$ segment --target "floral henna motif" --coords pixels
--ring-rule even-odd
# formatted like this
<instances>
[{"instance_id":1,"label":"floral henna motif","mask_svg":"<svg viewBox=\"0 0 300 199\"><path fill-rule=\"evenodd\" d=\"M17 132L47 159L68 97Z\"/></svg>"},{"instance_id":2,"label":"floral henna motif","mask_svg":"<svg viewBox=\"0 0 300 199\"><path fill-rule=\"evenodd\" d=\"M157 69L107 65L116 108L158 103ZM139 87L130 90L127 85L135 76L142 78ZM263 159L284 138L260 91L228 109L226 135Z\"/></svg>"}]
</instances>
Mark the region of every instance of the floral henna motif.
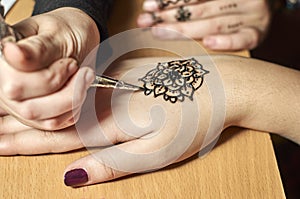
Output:
<instances>
[{"instance_id":1,"label":"floral henna motif","mask_svg":"<svg viewBox=\"0 0 300 199\"><path fill-rule=\"evenodd\" d=\"M149 95L153 92L155 97L162 95L165 100L174 103L178 101L183 102L186 97L193 101L193 96L195 91L200 88L203 82L203 78L205 74L209 73L208 71L204 70L201 64L195 59L191 58L192 59L181 60L177 60L168 62L158 63L157 67L147 73L144 77L138 80L143 81L144 93L145 95Z\"/></svg>"},{"instance_id":2,"label":"floral henna motif","mask_svg":"<svg viewBox=\"0 0 300 199\"><path fill-rule=\"evenodd\" d=\"M176 5L178 2L183 1L185 3L187 3L192 0L157 0L159 4L160 9L164 9L164 8L169 6L171 4Z\"/></svg>"}]
</instances>

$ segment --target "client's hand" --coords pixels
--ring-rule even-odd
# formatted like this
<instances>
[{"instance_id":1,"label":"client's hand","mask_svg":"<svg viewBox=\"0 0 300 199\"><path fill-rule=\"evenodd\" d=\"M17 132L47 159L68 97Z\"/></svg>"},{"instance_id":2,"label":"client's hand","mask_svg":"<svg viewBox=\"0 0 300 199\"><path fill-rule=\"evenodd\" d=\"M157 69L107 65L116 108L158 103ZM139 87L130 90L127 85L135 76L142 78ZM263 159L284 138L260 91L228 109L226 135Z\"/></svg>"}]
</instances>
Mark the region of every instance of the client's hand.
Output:
<instances>
[{"instance_id":1,"label":"client's hand","mask_svg":"<svg viewBox=\"0 0 300 199\"><path fill-rule=\"evenodd\" d=\"M205 0L201 1L197 0L145 0L143 8L146 13L140 15L138 19L138 25L141 27L150 27L148 26L160 27L160 29L153 29L153 34L158 37L164 39L178 39L178 34L171 35L169 31L163 31L164 28L178 31L189 37L196 39L202 39L205 46L211 49L218 50L228 50L251 49L257 46L262 40L266 34L270 20L270 13L267 0L239 0L235 1L221 0L217 0L209 1ZM160 3L166 6L160 6Z\"/></svg>"},{"instance_id":2,"label":"client's hand","mask_svg":"<svg viewBox=\"0 0 300 199\"><path fill-rule=\"evenodd\" d=\"M118 78L123 76L126 81L137 84L137 78L141 78L147 73L143 81L148 82L155 81L146 85L146 93L139 91L135 92L120 90L98 89L96 94L91 89L90 96L84 105L80 121L73 126L56 132L42 131L25 126L11 116L2 117L0 121L0 155L30 154L53 153L64 152L86 147L105 147L94 153L72 163L67 167L65 175L65 184L69 186L82 186L106 181L134 173L152 171L187 158L209 144L220 134L222 129L232 125L245 127L268 132L275 132L300 144L299 129L300 105L299 101L300 93L300 72L257 60L227 56L213 57L223 83L226 99L224 105L221 95L222 91L210 90L219 83L216 78L217 74L212 68L210 58L202 57L197 58L206 70L210 70L210 73L204 76L205 81L201 87L199 80L199 74L204 74L199 70L193 70L187 65L177 64L172 66L175 71L170 70L161 65L153 72L154 64L145 65L145 63L157 63L157 60L141 59L135 62L129 62L125 65L118 64L109 75ZM179 77L186 77L191 86L197 88L193 94L189 93L190 87ZM126 66L144 65L133 70ZM168 86L168 92L158 84ZM193 95L193 101L188 97Z\"/></svg>"},{"instance_id":3,"label":"client's hand","mask_svg":"<svg viewBox=\"0 0 300 199\"><path fill-rule=\"evenodd\" d=\"M1 135L0 150L1 155L26 154L36 154L54 152L63 152L85 147L107 147L92 156L88 156L77 161L68 166L65 178L65 183L70 186L79 186L97 183L109 180L133 173L148 171L161 168L178 161L185 159L198 151L216 137L220 132L204 142L212 112L210 95L205 83L201 86L201 75L205 72L191 67L181 72L190 77L190 85L182 85L180 79L172 84L179 89L174 93L170 92L154 97L157 89L147 96L141 91L134 92L125 90L97 89L96 98L92 95L95 90L91 89L90 96L83 107L81 117L78 123L71 127L55 132L42 131L24 126L11 116L2 117L0 132L5 134ZM130 62L125 65L119 64L110 75L117 78L122 77L127 81L142 85L142 82L138 82L138 78L142 78L145 74L156 67L157 61L151 61L149 66L139 67L123 76L127 70L127 66L140 65L148 61L142 60L140 64ZM193 88L182 88L185 86L191 86L192 82L197 89L194 93L189 93ZM145 80L149 80L154 77L149 73ZM78 173L84 173L81 179L77 178ZM174 80L165 78L167 84ZM185 96L181 95L176 92L184 92ZM192 77L194 71L198 76ZM151 84L147 85L151 92Z\"/></svg>"}]
</instances>

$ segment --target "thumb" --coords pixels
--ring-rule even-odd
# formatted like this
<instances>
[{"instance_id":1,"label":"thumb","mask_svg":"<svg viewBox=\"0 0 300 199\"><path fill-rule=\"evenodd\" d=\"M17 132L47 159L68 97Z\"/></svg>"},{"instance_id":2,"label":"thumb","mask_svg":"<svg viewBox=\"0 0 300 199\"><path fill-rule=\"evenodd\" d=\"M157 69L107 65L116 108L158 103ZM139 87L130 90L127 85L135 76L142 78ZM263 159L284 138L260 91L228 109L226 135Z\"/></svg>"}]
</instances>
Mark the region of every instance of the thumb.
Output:
<instances>
[{"instance_id":1,"label":"thumb","mask_svg":"<svg viewBox=\"0 0 300 199\"><path fill-rule=\"evenodd\" d=\"M21 40L17 43L8 42L4 44L3 54L8 64L16 68L16 69L29 72L30 71L35 71L44 68L52 63L56 60L62 57L61 47L59 46L59 42L55 42L55 40L49 36L45 35L35 35Z\"/></svg>"},{"instance_id":2,"label":"thumb","mask_svg":"<svg viewBox=\"0 0 300 199\"><path fill-rule=\"evenodd\" d=\"M171 154L166 154L169 149L163 147L158 151L152 141L146 139L146 140L137 139L122 144L107 148L78 160L69 165L66 169L64 180L65 185L74 187L83 186L99 183L119 178L130 174L151 171L162 168L176 161L178 157Z\"/></svg>"}]
</instances>

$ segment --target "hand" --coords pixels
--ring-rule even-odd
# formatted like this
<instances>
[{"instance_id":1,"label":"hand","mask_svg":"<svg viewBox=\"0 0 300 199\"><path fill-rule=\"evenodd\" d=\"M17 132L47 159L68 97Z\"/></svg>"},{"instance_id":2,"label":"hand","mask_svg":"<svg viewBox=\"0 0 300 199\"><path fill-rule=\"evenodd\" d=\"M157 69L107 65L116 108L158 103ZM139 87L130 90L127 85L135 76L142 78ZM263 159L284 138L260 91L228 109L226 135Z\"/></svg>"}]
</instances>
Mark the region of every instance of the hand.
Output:
<instances>
[{"instance_id":1,"label":"hand","mask_svg":"<svg viewBox=\"0 0 300 199\"><path fill-rule=\"evenodd\" d=\"M152 96L145 96L143 92L126 92L115 90L113 94L110 89L98 89L96 95L96 112L97 117L93 120L94 106L88 101L94 99L92 93L83 109L80 121L74 126L59 131L53 132L42 131L26 127L10 116L3 117L0 132L6 133L1 135L0 150L1 155L26 154L36 154L54 152L61 152L70 151L84 147L107 147L93 155L85 157L69 165L66 170L65 179L65 183L70 186L82 186L106 181L133 173L140 172L144 172L161 168L173 163L184 159L199 151L202 146L209 144L209 141L204 141L208 128L212 110L209 101L210 96L207 88L204 84L195 94L194 102L187 99L183 102L172 103L164 100L162 96L155 98ZM117 78L123 76L128 69L119 63L117 67L112 67L115 71L109 75ZM87 172L88 177L83 176L83 178L76 181L73 177L80 172ZM153 65L151 66L139 68L144 75ZM127 63L127 66L140 65L146 61L140 60L140 64ZM201 110L201 119L198 115L198 105ZM136 71L128 72L136 77ZM129 76L127 82L131 80L136 81ZM26 140L31 140L29 145ZM126 164L123 163L126 158Z\"/></svg>"},{"instance_id":2,"label":"hand","mask_svg":"<svg viewBox=\"0 0 300 199\"><path fill-rule=\"evenodd\" d=\"M219 92L217 101L211 99L211 93L206 82L196 91L192 102L187 99L183 102L177 102L173 104L164 100L162 96L154 98L153 95L146 96L141 92L112 91L108 89L99 89L95 95L91 92L78 123L74 126L54 132L42 131L25 126L11 116L5 116L0 119L0 155L29 154L56 153L70 151L84 147L106 147L99 151L76 161L67 166L65 176L65 183L69 186L82 186L111 180L133 173L152 171L187 158L212 142L221 132L217 130L220 123L215 121L224 121L221 113L222 107L226 110L225 124L220 126L224 129L230 126L239 126L269 132L275 132L294 141L299 144L300 140L299 132L300 128L299 119L300 115L299 92L300 72L257 60L228 56L216 56L212 59L218 67L223 83L226 99L225 107L221 102ZM122 64L118 64L118 67L113 67L114 71L109 76L123 76L132 65L143 65L140 67L124 76L130 80L138 74L149 70L145 63L157 62L157 60L138 59L138 61L126 63L126 67ZM208 68L212 68L210 58L200 57L201 63ZM201 114L195 115L199 109ZM217 114L212 113L217 109ZM213 115L217 116L213 119Z\"/></svg>"},{"instance_id":3,"label":"hand","mask_svg":"<svg viewBox=\"0 0 300 199\"><path fill-rule=\"evenodd\" d=\"M159 8L158 1L154 0L145 0L143 6L145 13L140 15L137 22L140 27L159 27L159 29L155 28L152 29L152 33L159 38L164 39L179 39L177 34L171 34L170 31L164 31L164 29L171 29L182 33L186 36L196 39L203 39L203 44L208 48L215 50L229 50L252 49L256 47L263 39L267 32L270 21L270 13L267 1L265 0L241 0L235 1L221 0L205 1L191 0L186 3L182 0L170 0L170 2L179 2L174 4L171 3L163 9ZM190 13L190 20L184 21L177 21L175 16L178 14L180 6L184 6L183 9L187 14ZM154 22L160 18L161 23L156 23ZM149 12L154 14L152 16ZM166 0L162 2L167 2ZM153 18L154 15L156 19Z\"/></svg>"},{"instance_id":4,"label":"hand","mask_svg":"<svg viewBox=\"0 0 300 199\"><path fill-rule=\"evenodd\" d=\"M75 118L72 119L72 99L78 99L75 113L79 111L85 96L84 94L93 80L93 71L86 67L78 68L85 57L99 42L99 33L95 23L90 17L78 9L70 8L61 8L51 12L29 18L15 25L14 28L26 37L17 43L4 43L4 49L3 51L6 63L2 59L0 70L0 103L3 109L19 118L23 123L39 128L51 130L62 128L74 124ZM82 82L82 87L74 89L75 81ZM56 107L51 110L51 106Z\"/></svg>"},{"instance_id":5,"label":"hand","mask_svg":"<svg viewBox=\"0 0 300 199\"><path fill-rule=\"evenodd\" d=\"M25 124L40 129L54 130L64 128L75 123L80 113L81 107L85 99L86 92L94 78L94 74L93 70L87 67L82 67L77 72L77 65L75 64L73 59L65 58L54 63L48 68L32 72L24 72L14 69L1 59L0 62L0 73L5 72L5 73L0 80L0 85L3 87L0 90L0 106L2 115L10 114L17 118ZM44 91L49 93L48 95L31 98L23 98L24 96L28 97L32 94L29 89L35 90L44 89ZM58 90L50 90L58 85L62 86L62 88ZM14 100L18 97L21 97L21 100Z\"/></svg>"}]
</instances>

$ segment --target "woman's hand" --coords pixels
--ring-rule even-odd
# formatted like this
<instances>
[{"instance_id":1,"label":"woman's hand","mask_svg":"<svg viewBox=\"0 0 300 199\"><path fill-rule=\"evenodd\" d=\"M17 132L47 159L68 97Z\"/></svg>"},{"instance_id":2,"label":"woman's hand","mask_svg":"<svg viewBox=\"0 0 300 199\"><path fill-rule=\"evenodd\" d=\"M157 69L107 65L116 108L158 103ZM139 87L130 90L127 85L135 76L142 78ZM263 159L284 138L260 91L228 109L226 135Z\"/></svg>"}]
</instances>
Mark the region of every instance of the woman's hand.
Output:
<instances>
[{"instance_id":1,"label":"woman's hand","mask_svg":"<svg viewBox=\"0 0 300 199\"><path fill-rule=\"evenodd\" d=\"M70 151L84 147L101 147L99 151L76 161L67 166L65 176L65 184L69 186L82 186L107 181L131 174L152 171L187 158L213 142L220 134L222 129L232 125L270 132L275 132L300 144L300 125L298 121L300 108L299 97L300 73L289 69L265 62L244 58L228 56L196 57L206 70L211 70L201 88L195 91L193 101L186 98L183 102L179 101L172 103L161 95L154 97L152 92L147 96L142 92L135 92L120 90L100 89L91 91L84 106L80 120L73 126L56 132L42 131L25 126L11 116L5 116L0 119L0 155L55 153ZM138 79L153 68L154 64L145 65L145 63L156 63L163 60L159 59L139 59L124 65L119 63L109 75L136 84ZM209 78L214 78L217 74L212 71L211 57L218 68L226 97L225 105L221 101L220 92L212 91ZM142 65L134 70L130 67L134 65ZM213 94L217 94L217 99L212 98ZM212 81L214 85L219 81ZM226 114L221 113L224 109Z\"/></svg>"},{"instance_id":2,"label":"woman's hand","mask_svg":"<svg viewBox=\"0 0 300 199\"><path fill-rule=\"evenodd\" d=\"M202 39L205 46L214 50L229 50L252 49L256 47L263 39L267 32L270 21L270 13L267 0L236 0L238 1L218 0L209 1L203 0L149 0L145 0L143 6L145 13L141 14L137 21L139 27L161 27L158 29L153 29L153 34L159 38L164 39L180 39L177 34L170 34L170 31L164 31L163 28L174 30L180 32L189 37L196 39ZM159 1L164 3L171 2L164 7L161 7Z\"/></svg>"},{"instance_id":3,"label":"woman's hand","mask_svg":"<svg viewBox=\"0 0 300 199\"><path fill-rule=\"evenodd\" d=\"M89 87L94 78L93 70L86 67L78 67L89 52L99 43L100 39L99 33L95 22L86 14L78 9L72 8L61 8L53 11L26 19L13 27L22 34L25 38L15 43L8 42L4 43L3 54L5 60L1 59L0 76L0 105L7 113L12 114L17 117L26 124L38 128L52 130L63 128L74 124L76 119L72 118L72 102L74 97L78 99L76 106L79 115L80 108L84 100L85 95L82 95ZM74 88L75 80L82 83L78 88ZM56 106L51 110L50 106Z\"/></svg>"},{"instance_id":4,"label":"woman's hand","mask_svg":"<svg viewBox=\"0 0 300 199\"><path fill-rule=\"evenodd\" d=\"M26 127L11 116L2 117L0 149L1 155L27 154L34 154L69 151L85 147L105 147L104 149L71 164L66 168L65 183L69 186L80 186L102 182L138 172L146 172L154 169L158 169L191 156L218 136L219 132L205 140L212 112L210 95L205 83L193 95L194 101L187 98L182 102L173 103L161 96L154 98L153 93L147 97L142 91L135 92L120 90L102 89L97 90L95 99L95 90L91 90L90 95L83 107L80 119L76 125L56 132L48 132ZM156 64L140 67L127 73L128 66L139 65L135 60L134 64L130 62L125 65L119 63L117 67L113 67L114 71L108 75L124 79L128 82L142 83L136 81L157 65ZM86 172L82 178L76 179L77 172ZM140 59L140 64L146 62ZM151 63L158 63L151 59Z\"/></svg>"}]
</instances>

